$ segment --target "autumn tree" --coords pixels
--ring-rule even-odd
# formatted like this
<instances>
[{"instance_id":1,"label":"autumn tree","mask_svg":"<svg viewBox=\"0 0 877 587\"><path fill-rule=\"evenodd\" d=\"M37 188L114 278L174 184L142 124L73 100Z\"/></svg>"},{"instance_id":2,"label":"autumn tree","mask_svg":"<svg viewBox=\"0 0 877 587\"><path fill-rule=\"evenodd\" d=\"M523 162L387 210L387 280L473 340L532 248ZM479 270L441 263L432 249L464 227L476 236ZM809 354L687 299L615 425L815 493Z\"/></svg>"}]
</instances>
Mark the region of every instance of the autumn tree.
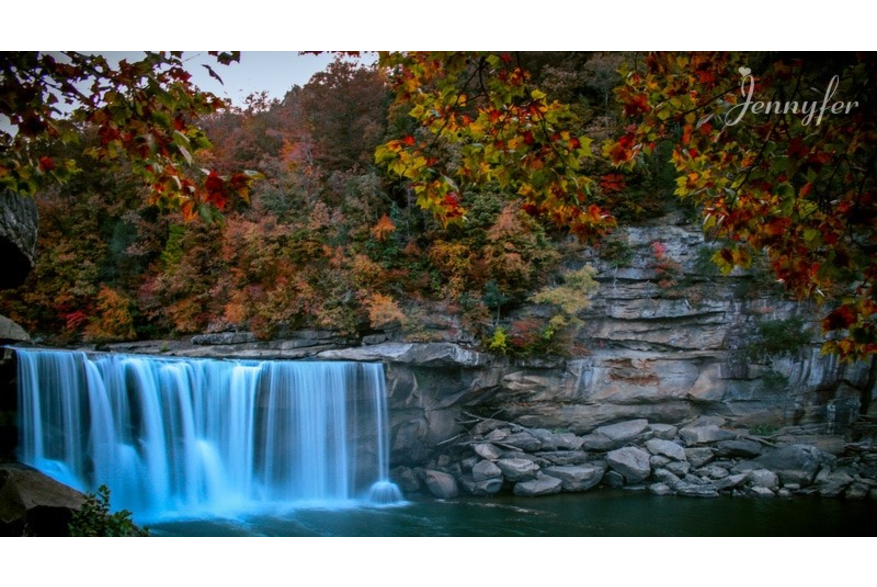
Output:
<instances>
[{"instance_id":1,"label":"autumn tree","mask_svg":"<svg viewBox=\"0 0 877 587\"><path fill-rule=\"evenodd\" d=\"M466 201L488 186L515 194L527 212L550 219L583 238L602 235L613 222L597 203L628 188L624 174L667 155L676 172L676 194L702 211L707 234L725 243L714 259L727 271L748 265L756 255L766 254L777 278L794 295L833 305L823 321L823 329L830 337L824 349L850 359L877 353L877 268L873 254L877 248L874 172L877 167L875 116L875 59L873 54L809 55L706 53L671 53L634 56L617 93L622 108L621 135L604 147L603 154L619 171L603 175L598 185L604 197L594 197L594 183L585 172L588 140L582 134L581 114L537 87L520 53L381 53L380 63L390 69L397 107L406 108L417 129L378 148L376 160L411 184L420 205L445 223L458 221L467 215ZM594 61L589 76L605 89L605 67Z\"/></svg>"},{"instance_id":2,"label":"autumn tree","mask_svg":"<svg viewBox=\"0 0 877 587\"><path fill-rule=\"evenodd\" d=\"M853 360L877 352L877 262L874 254L877 250L877 60L873 54L833 54L827 57L763 54L702 53L694 54L660 53L641 56L631 64L618 94L627 126L618 140L606 146L605 153L619 166L631 166L666 143L672 146L672 160L676 170L677 195L694 203L702 213L705 232L724 244L713 259L727 272L736 267L748 267L756 256L766 254L776 278L794 295L834 306L821 323L829 338L824 349Z\"/></svg>"},{"instance_id":3,"label":"autumn tree","mask_svg":"<svg viewBox=\"0 0 877 587\"><path fill-rule=\"evenodd\" d=\"M2 52L0 56L0 113L11 126L11 131L0 129L0 189L31 195L48 182L67 181L78 169L73 158L56 158L44 153L46 145L77 142L81 131L92 128L100 140L88 148L88 154L106 165L126 160L133 172L148 189L150 202L181 210L189 219L199 215L210 218L223 209L234 194L246 197L254 174L244 173L223 176L211 170L201 170L192 163L197 150L209 147L205 134L197 125L198 118L224 107L224 102L212 94L198 90L191 82L191 74L185 70L182 52L146 52L141 60L113 64L105 56L75 52L46 53L36 52ZM239 52L227 53L211 52L222 65L238 60ZM210 66L205 65L213 76L219 77Z\"/></svg>"}]
</instances>

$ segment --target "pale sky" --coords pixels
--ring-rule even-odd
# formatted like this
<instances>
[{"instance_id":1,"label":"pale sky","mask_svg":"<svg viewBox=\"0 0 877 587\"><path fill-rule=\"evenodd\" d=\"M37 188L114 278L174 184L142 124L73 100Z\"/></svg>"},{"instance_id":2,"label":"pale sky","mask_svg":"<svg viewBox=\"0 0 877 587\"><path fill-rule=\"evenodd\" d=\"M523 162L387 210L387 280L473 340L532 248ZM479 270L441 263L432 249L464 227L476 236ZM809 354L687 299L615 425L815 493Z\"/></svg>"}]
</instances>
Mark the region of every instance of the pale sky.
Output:
<instances>
[{"instance_id":1,"label":"pale sky","mask_svg":"<svg viewBox=\"0 0 877 587\"><path fill-rule=\"evenodd\" d=\"M193 82L202 89L223 97L230 98L235 105L242 106L246 96L254 92L267 91L270 98L282 99L288 90L294 85L304 86L313 74L324 69L334 58L330 52L317 55L301 55L297 52L289 51L242 51L240 62L224 66L217 63L215 59L204 52L184 52L183 56L188 66L187 70L193 75ZM101 52L110 57L133 60L139 59L142 53L141 52ZM210 64L217 74L222 78L224 85L215 80L201 64ZM375 59L365 56L363 62L371 62Z\"/></svg>"},{"instance_id":2,"label":"pale sky","mask_svg":"<svg viewBox=\"0 0 877 587\"><path fill-rule=\"evenodd\" d=\"M229 98L235 106L244 106L247 95L265 90L271 99L282 99L288 90L295 85L304 86L313 74L324 69L335 57L330 51L319 55L301 55L294 51L242 51L240 62L224 66L219 63L205 51L193 51L182 54L188 70L193 76L192 81L203 90L211 92L221 97ZM144 54L139 51L83 51L83 53L102 53L113 63L123 59L133 61L141 59ZM0 114L0 130L14 132L6 117ZM221 85L201 64L209 64L224 81ZM366 54L360 60L364 63L373 63L376 58L374 54Z\"/></svg>"}]
</instances>

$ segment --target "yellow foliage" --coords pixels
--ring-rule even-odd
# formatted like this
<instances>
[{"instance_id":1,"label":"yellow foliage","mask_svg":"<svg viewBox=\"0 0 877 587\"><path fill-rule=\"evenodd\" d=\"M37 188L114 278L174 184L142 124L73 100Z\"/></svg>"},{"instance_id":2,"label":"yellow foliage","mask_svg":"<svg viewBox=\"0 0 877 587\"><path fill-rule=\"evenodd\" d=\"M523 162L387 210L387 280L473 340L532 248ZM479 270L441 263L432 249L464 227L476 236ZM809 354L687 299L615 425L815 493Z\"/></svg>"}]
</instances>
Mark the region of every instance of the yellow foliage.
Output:
<instances>
[{"instance_id":1,"label":"yellow foliage","mask_svg":"<svg viewBox=\"0 0 877 587\"><path fill-rule=\"evenodd\" d=\"M561 328L565 327L580 328L583 323L578 317L578 313L590 307L590 299L600 285L593 278L596 274L596 270L588 264L580 269L564 273L564 284L544 288L530 298L532 302L552 305L558 310L558 314L548 323L554 328Z\"/></svg>"},{"instance_id":2,"label":"yellow foliage","mask_svg":"<svg viewBox=\"0 0 877 587\"><path fill-rule=\"evenodd\" d=\"M370 232L378 242L384 242L389 235L396 231L396 227L387 214L383 214L377 223L371 228Z\"/></svg>"},{"instance_id":3,"label":"yellow foliage","mask_svg":"<svg viewBox=\"0 0 877 587\"><path fill-rule=\"evenodd\" d=\"M110 287L103 285L97 295L97 316L91 319L85 329L84 336L85 340L93 342L109 342L131 340L136 336L133 326L133 321L129 308L130 304L129 300Z\"/></svg>"},{"instance_id":4,"label":"yellow foliage","mask_svg":"<svg viewBox=\"0 0 877 587\"><path fill-rule=\"evenodd\" d=\"M377 329L395 326L400 326L404 327L407 322L406 317L396 302L392 297L383 295L379 293L374 293L366 299L364 303L368 312L370 323L372 327Z\"/></svg>"}]
</instances>

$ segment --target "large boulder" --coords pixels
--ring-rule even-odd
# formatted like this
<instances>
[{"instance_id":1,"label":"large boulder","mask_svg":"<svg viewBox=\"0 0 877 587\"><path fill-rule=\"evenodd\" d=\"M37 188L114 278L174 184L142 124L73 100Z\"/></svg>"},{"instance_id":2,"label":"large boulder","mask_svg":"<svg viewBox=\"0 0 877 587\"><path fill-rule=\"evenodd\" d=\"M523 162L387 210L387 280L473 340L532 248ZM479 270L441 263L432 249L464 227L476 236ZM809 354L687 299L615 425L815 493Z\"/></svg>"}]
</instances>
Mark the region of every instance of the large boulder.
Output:
<instances>
[{"instance_id":1,"label":"large boulder","mask_svg":"<svg viewBox=\"0 0 877 587\"><path fill-rule=\"evenodd\" d=\"M720 458L753 458L758 456L761 452L761 445L757 442L751 440L741 439L736 440L731 440L720 442L716 447L716 455Z\"/></svg>"},{"instance_id":2,"label":"large boulder","mask_svg":"<svg viewBox=\"0 0 877 587\"><path fill-rule=\"evenodd\" d=\"M709 444L722 441L735 439L737 435L734 432L720 428L714 424L706 425L694 425L683 428L679 431L679 434L685 442L687 446L691 446Z\"/></svg>"},{"instance_id":3,"label":"large boulder","mask_svg":"<svg viewBox=\"0 0 877 587\"><path fill-rule=\"evenodd\" d=\"M0 259L3 259L3 269L0 273L0 289L11 289L21 285L33 267L35 261L38 215L33 198L19 196L10 192L0 192Z\"/></svg>"},{"instance_id":4,"label":"large boulder","mask_svg":"<svg viewBox=\"0 0 877 587\"><path fill-rule=\"evenodd\" d=\"M521 458L512 458L510 459L498 459L495 464L502 472L505 478L512 482L533 480L540 467L534 462L530 460Z\"/></svg>"},{"instance_id":5,"label":"large boulder","mask_svg":"<svg viewBox=\"0 0 877 587\"><path fill-rule=\"evenodd\" d=\"M560 479L562 483L562 487L564 491L573 492L585 491L597 485L602 480L604 473L604 468L592 465L585 465L581 466L560 466L546 467L543 471L546 475Z\"/></svg>"},{"instance_id":6,"label":"large boulder","mask_svg":"<svg viewBox=\"0 0 877 587\"><path fill-rule=\"evenodd\" d=\"M544 476L528 481L523 481L515 484L513 491L515 495L526 496L533 496L548 495L558 493L562 490L562 480L549 476Z\"/></svg>"},{"instance_id":7,"label":"large boulder","mask_svg":"<svg viewBox=\"0 0 877 587\"><path fill-rule=\"evenodd\" d=\"M474 481L478 482L502 477L502 470L492 462L488 460L482 460L472 467L472 476Z\"/></svg>"},{"instance_id":8,"label":"large boulder","mask_svg":"<svg viewBox=\"0 0 877 587\"><path fill-rule=\"evenodd\" d=\"M651 454L664 456L674 460L681 461L687 460L685 450L682 446L671 441L654 438L645 443L647 448Z\"/></svg>"},{"instance_id":9,"label":"large boulder","mask_svg":"<svg viewBox=\"0 0 877 587\"><path fill-rule=\"evenodd\" d=\"M430 492L436 497L440 499L451 499L455 497L459 494L459 490L456 481L452 475L440 471L430 470L425 472L425 483Z\"/></svg>"},{"instance_id":10,"label":"large boulder","mask_svg":"<svg viewBox=\"0 0 877 587\"><path fill-rule=\"evenodd\" d=\"M618 423L597 428L593 433L584 437L582 446L585 450L606 451L621 447L631 442L642 439L651 434L648 420L638 419Z\"/></svg>"},{"instance_id":11,"label":"large boulder","mask_svg":"<svg viewBox=\"0 0 877 587\"><path fill-rule=\"evenodd\" d=\"M9 319L1 315L0 316L0 343L30 342L30 338L26 331L16 323Z\"/></svg>"},{"instance_id":12,"label":"large boulder","mask_svg":"<svg viewBox=\"0 0 877 587\"><path fill-rule=\"evenodd\" d=\"M651 471L649 459L649 453L638 448L634 447L625 447L607 453L606 461L611 468L622 475L629 484L639 483L649 477Z\"/></svg>"},{"instance_id":13,"label":"large boulder","mask_svg":"<svg viewBox=\"0 0 877 587\"><path fill-rule=\"evenodd\" d=\"M788 445L770 451L761 455L755 460L759 465L776 473L784 484L793 483L798 483L803 486L810 485L823 464L829 460L828 456L812 446L800 445Z\"/></svg>"},{"instance_id":14,"label":"large boulder","mask_svg":"<svg viewBox=\"0 0 877 587\"><path fill-rule=\"evenodd\" d=\"M14 463L0 464L0 536L69 536L68 527L73 514L81 508L85 501L85 495L27 466Z\"/></svg>"}]
</instances>

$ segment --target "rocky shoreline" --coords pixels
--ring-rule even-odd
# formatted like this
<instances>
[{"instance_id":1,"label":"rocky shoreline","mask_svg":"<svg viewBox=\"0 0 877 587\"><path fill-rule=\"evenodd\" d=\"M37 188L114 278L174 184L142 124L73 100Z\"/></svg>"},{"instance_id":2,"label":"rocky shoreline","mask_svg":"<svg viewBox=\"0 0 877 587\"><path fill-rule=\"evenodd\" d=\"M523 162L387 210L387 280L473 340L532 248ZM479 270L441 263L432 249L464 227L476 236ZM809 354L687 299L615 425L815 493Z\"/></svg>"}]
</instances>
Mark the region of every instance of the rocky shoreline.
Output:
<instances>
[{"instance_id":1,"label":"rocky shoreline","mask_svg":"<svg viewBox=\"0 0 877 587\"><path fill-rule=\"evenodd\" d=\"M524 427L492 418L475 418L474 426L444 446L444 450L424 467L397 467L391 471L392 478L406 494L421 493L448 500L462 494L485 496L510 492L525 497L584 491L599 487L647 490L654 494L709 498L722 495L759 498L790 498L799 494L835 498L877 500L877 443L845 443L842 437L825 435L811 438L824 447L798 442L792 435L771 440L751 434L748 429L727 429L723 417L701 417L682 427L636 419L599 427L585 435Z\"/></svg>"}]
</instances>

